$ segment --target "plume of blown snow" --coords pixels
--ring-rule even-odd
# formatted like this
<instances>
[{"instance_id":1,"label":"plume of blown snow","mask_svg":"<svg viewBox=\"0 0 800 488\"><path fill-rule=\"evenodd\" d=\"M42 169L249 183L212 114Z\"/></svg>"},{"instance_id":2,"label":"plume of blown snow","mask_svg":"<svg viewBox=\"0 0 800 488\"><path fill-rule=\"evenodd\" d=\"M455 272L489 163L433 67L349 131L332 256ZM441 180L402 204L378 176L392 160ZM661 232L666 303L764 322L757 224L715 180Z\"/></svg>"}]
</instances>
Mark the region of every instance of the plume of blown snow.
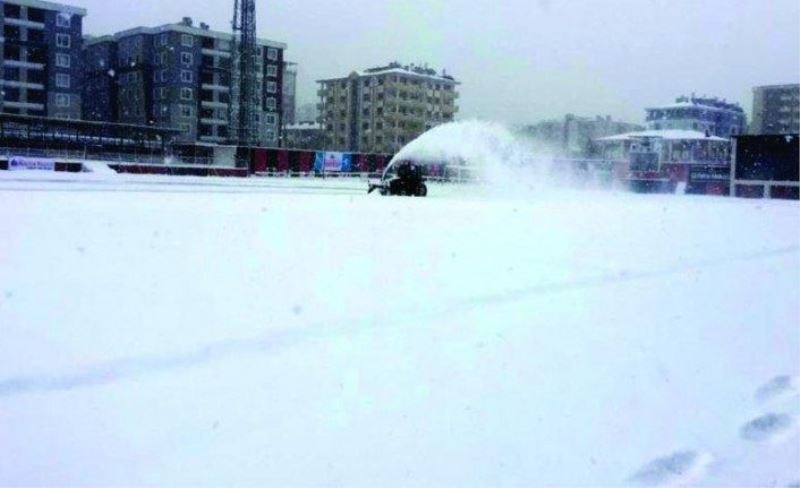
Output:
<instances>
[{"instance_id":1,"label":"plume of blown snow","mask_svg":"<svg viewBox=\"0 0 800 488\"><path fill-rule=\"evenodd\" d=\"M433 128L411 142L399 151L390 164L410 160L422 164L445 164L464 168L474 175L487 189L500 191L504 193L515 192L541 192L561 185L564 180L555 175L552 155L540 148L536 148L532 144L517 137L506 127L497 123L472 120L449 123Z\"/></svg>"}]
</instances>

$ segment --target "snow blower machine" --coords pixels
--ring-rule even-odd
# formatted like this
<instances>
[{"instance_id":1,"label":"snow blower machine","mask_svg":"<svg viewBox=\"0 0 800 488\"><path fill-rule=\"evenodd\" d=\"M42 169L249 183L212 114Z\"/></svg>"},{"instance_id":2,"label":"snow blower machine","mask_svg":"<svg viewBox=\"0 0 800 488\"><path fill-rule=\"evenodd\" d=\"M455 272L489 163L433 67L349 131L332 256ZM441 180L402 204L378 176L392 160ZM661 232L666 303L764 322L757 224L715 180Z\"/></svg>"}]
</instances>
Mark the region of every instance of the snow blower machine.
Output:
<instances>
[{"instance_id":1,"label":"snow blower machine","mask_svg":"<svg viewBox=\"0 0 800 488\"><path fill-rule=\"evenodd\" d=\"M378 190L383 196L402 196L427 197L427 188L422 166L410 161L404 161L388 168L378 183L370 183L368 194Z\"/></svg>"}]
</instances>

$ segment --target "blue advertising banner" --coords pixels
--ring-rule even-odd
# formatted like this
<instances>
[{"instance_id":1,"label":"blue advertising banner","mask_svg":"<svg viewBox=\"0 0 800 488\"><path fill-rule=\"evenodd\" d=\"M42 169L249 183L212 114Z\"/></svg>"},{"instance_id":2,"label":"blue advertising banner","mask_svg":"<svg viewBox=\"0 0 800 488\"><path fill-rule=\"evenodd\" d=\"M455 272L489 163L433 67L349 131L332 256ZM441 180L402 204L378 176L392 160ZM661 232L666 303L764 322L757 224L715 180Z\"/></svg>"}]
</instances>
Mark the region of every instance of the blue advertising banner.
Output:
<instances>
[{"instance_id":1,"label":"blue advertising banner","mask_svg":"<svg viewBox=\"0 0 800 488\"><path fill-rule=\"evenodd\" d=\"M348 172L352 171L353 163L352 165L353 159L352 154L337 152L317 152L315 158L314 170L317 172Z\"/></svg>"},{"instance_id":2,"label":"blue advertising banner","mask_svg":"<svg viewBox=\"0 0 800 488\"><path fill-rule=\"evenodd\" d=\"M314 171L320 173L318 172L322 172L324 168L325 154L324 152L317 152L315 156L314 167Z\"/></svg>"},{"instance_id":3,"label":"blue advertising banner","mask_svg":"<svg viewBox=\"0 0 800 488\"><path fill-rule=\"evenodd\" d=\"M9 160L8 169L12 171L19 170L30 170L51 171L55 171L55 160L43 158L12 156Z\"/></svg>"}]
</instances>

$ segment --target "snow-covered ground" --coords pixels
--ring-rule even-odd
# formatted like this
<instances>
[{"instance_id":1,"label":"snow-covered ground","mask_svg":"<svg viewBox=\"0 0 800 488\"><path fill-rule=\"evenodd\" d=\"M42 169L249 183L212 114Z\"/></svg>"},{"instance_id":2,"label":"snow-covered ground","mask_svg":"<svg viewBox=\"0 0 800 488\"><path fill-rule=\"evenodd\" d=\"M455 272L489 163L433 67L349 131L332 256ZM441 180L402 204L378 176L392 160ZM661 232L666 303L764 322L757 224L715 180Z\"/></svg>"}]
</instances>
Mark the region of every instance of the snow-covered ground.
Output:
<instances>
[{"instance_id":1,"label":"snow-covered ground","mask_svg":"<svg viewBox=\"0 0 800 488\"><path fill-rule=\"evenodd\" d=\"M0 253L0 485L299 486L600 486L682 484L713 486L786 486L800 481L800 207L797 203L591 192L560 192L524 198L465 194L453 188L432 187L429 200L367 196L363 182L341 182L82 176L46 179L6 173L0 179L2 246Z\"/></svg>"}]
</instances>

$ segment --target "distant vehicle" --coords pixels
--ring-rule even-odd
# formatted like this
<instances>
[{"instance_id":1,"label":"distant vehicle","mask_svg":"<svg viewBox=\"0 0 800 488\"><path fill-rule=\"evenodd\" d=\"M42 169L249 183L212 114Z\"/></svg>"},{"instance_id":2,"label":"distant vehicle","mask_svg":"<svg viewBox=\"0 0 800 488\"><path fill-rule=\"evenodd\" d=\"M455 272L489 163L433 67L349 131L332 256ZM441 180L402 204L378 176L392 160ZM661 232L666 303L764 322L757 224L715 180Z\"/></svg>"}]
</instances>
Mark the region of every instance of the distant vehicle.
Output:
<instances>
[{"instance_id":1,"label":"distant vehicle","mask_svg":"<svg viewBox=\"0 0 800 488\"><path fill-rule=\"evenodd\" d=\"M426 197L428 191L422 166L412 161L403 161L395 165L390 166L384 173L380 181L381 182L369 184L369 194L378 189L383 196L403 196Z\"/></svg>"}]
</instances>

